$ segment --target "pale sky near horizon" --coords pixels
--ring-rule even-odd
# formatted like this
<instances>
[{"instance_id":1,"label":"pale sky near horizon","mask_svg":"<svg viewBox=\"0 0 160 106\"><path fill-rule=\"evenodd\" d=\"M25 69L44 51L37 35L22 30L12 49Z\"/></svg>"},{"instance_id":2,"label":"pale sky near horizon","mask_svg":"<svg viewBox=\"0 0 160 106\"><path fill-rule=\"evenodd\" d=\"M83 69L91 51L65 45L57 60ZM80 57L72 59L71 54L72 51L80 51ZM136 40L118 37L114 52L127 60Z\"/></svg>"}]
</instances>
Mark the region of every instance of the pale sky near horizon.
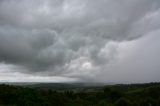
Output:
<instances>
[{"instance_id":1,"label":"pale sky near horizon","mask_svg":"<svg viewBox=\"0 0 160 106\"><path fill-rule=\"evenodd\" d=\"M0 82L80 82L106 82L131 83L156 82L160 81L160 0L0 0Z\"/></svg>"}]
</instances>

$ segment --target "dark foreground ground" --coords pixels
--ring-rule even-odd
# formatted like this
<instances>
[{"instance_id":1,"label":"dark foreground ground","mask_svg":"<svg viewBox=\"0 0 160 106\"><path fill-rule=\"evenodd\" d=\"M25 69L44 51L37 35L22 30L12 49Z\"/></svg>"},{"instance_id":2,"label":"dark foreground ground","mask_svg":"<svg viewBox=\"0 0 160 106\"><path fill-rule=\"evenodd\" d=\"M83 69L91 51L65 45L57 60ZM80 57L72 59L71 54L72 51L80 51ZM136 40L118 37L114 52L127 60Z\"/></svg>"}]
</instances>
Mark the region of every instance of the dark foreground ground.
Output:
<instances>
[{"instance_id":1,"label":"dark foreground ground","mask_svg":"<svg viewBox=\"0 0 160 106\"><path fill-rule=\"evenodd\" d=\"M31 84L29 85L25 84L15 85L11 85L1 84L0 87L0 106L160 106L160 83L137 84L125 85L116 85L100 86L96 85L92 86L87 86L85 85L81 86L81 84L53 84L49 83L51 84Z\"/></svg>"}]
</instances>

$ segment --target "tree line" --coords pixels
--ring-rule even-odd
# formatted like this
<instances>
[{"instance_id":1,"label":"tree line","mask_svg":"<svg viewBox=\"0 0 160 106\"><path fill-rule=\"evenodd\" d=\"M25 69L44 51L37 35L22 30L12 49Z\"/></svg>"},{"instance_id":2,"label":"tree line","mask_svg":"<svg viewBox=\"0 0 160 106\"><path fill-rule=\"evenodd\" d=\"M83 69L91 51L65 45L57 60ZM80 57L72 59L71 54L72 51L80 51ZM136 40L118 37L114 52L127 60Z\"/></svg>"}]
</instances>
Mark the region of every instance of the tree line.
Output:
<instances>
[{"instance_id":1,"label":"tree line","mask_svg":"<svg viewBox=\"0 0 160 106\"><path fill-rule=\"evenodd\" d=\"M0 106L51 106L160 106L160 84L156 84L152 83L154 84L144 84L143 86L137 85L119 85L107 86L105 87L101 90L97 90L89 92L78 91L76 92L72 90L69 90L59 91L51 89L45 90L33 88L23 87L22 86L4 85L5 84L0 85Z\"/></svg>"}]
</instances>

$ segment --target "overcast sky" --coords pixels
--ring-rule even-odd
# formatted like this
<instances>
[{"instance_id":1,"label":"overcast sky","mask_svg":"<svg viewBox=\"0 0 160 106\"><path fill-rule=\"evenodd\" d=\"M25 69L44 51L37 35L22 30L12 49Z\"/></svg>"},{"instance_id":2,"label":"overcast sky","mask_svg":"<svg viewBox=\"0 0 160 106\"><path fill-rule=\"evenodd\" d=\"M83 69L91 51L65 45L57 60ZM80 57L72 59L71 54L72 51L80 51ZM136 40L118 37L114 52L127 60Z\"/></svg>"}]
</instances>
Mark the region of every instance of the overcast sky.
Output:
<instances>
[{"instance_id":1,"label":"overcast sky","mask_svg":"<svg viewBox=\"0 0 160 106\"><path fill-rule=\"evenodd\" d=\"M0 0L0 82L12 81L25 82L27 81L32 82L84 82L107 82L130 83L149 82L160 81L160 0Z\"/></svg>"}]
</instances>

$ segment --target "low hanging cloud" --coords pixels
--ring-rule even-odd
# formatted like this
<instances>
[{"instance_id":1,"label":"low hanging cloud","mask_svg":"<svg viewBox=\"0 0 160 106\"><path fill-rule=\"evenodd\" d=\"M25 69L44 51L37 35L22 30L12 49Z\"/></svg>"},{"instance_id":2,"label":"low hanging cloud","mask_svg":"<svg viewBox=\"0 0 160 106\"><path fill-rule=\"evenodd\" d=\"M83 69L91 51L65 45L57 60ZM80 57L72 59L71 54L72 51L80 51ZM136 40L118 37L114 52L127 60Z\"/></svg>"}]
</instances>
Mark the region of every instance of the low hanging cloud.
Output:
<instances>
[{"instance_id":1,"label":"low hanging cloud","mask_svg":"<svg viewBox=\"0 0 160 106\"><path fill-rule=\"evenodd\" d=\"M97 1L87 0L34 0L36 1L29 0L1 0L0 3L0 62L4 64L9 64L22 68L16 70L19 73L25 73L30 75L51 76L60 76L82 80L94 80L95 82L97 76L103 76L96 81L110 80L107 73L115 73L117 69L111 69L109 64L113 64L113 66L117 68L120 60L122 68L130 64L125 63L125 58L131 58L126 56L130 53L129 51L123 52L123 47L121 48L122 44L128 45L134 41L135 45L138 45L134 48L140 47L137 43L141 39L145 38L148 36L154 36L155 33L151 34L149 33L159 30L160 26L160 0L124 0L120 1L112 0L99 0ZM128 73L127 68L125 72L121 69L120 73ZM138 58L137 51L132 51L137 55L134 57ZM152 54L146 54L146 58ZM119 77L115 81L123 78ZM129 80L127 78L121 81ZM121 61L120 55L123 57ZM152 37L155 39L159 37ZM147 39L153 39L151 37ZM129 46L125 47L129 49ZM116 77L116 74L112 75Z\"/></svg>"}]
</instances>

